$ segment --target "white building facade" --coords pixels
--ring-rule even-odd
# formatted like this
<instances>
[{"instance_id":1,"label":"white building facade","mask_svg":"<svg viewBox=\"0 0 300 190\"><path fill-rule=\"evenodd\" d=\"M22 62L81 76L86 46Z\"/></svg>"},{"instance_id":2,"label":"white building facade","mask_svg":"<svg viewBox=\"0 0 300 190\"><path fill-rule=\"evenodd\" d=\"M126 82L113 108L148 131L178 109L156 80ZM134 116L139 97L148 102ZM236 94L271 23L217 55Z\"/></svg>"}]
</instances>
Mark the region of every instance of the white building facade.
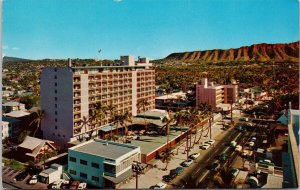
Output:
<instances>
[{"instance_id":1,"label":"white building facade","mask_svg":"<svg viewBox=\"0 0 300 190\"><path fill-rule=\"evenodd\" d=\"M107 187L111 187L111 184L115 184L120 183L133 175L132 174L131 167L134 161L140 162L141 156L141 151L139 147L133 145L125 144L102 140L92 140L80 144L75 146L68 149L68 171L71 177L76 180L83 181L91 185L102 188Z\"/></svg>"}]
</instances>

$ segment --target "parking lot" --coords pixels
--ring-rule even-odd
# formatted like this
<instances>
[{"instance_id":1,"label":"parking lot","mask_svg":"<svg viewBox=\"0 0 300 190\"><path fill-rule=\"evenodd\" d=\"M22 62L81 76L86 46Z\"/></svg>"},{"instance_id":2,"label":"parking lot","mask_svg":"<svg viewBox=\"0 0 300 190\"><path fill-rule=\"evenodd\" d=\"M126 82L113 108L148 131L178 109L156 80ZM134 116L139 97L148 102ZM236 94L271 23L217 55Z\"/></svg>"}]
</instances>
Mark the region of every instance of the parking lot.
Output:
<instances>
[{"instance_id":1,"label":"parking lot","mask_svg":"<svg viewBox=\"0 0 300 190\"><path fill-rule=\"evenodd\" d=\"M5 183L10 184L15 187L17 188L26 189L47 189L47 185L39 182L34 185L30 185L26 182L32 177L29 175L23 180L22 181L18 181L14 180L16 176L20 173L22 172L18 170L15 170L7 166L3 166L2 169L2 179Z\"/></svg>"}]
</instances>

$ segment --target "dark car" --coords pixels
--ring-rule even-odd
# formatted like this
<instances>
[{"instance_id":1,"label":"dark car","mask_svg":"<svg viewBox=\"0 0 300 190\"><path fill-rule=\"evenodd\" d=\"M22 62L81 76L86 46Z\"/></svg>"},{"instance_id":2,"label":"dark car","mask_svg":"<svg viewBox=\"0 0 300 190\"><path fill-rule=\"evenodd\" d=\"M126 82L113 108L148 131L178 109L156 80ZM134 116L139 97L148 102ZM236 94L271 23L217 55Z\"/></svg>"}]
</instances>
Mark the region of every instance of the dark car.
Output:
<instances>
[{"instance_id":1,"label":"dark car","mask_svg":"<svg viewBox=\"0 0 300 190\"><path fill-rule=\"evenodd\" d=\"M225 153L222 153L219 157L220 162L221 161L225 161L228 157L229 156Z\"/></svg>"},{"instance_id":2,"label":"dark car","mask_svg":"<svg viewBox=\"0 0 300 190\"><path fill-rule=\"evenodd\" d=\"M178 175L184 171L184 168L182 167L177 167L175 170L176 175Z\"/></svg>"},{"instance_id":3,"label":"dark car","mask_svg":"<svg viewBox=\"0 0 300 190\"><path fill-rule=\"evenodd\" d=\"M22 172L18 174L15 178L17 181L22 181L28 176L29 172L27 171L22 171Z\"/></svg>"},{"instance_id":4,"label":"dark car","mask_svg":"<svg viewBox=\"0 0 300 190\"><path fill-rule=\"evenodd\" d=\"M220 164L219 163L215 163L211 165L210 170L215 171L216 171L220 168Z\"/></svg>"},{"instance_id":5,"label":"dark car","mask_svg":"<svg viewBox=\"0 0 300 190\"><path fill-rule=\"evenodd\" d=\"M170 182L173 178L171 177L174 177L170 175L166 175L164 176L163 177L163 181L166 182Z\"/></svg>"}]
</instances>

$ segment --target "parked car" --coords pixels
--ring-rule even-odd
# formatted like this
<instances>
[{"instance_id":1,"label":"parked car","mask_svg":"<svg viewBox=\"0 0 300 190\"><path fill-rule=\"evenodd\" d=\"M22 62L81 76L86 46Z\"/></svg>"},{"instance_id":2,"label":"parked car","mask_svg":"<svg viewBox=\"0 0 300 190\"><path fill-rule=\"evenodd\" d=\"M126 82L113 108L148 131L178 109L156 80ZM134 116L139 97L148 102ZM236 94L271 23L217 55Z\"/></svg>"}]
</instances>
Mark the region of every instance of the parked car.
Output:
<instances>
[{"instance_id":1,"label":"parked car","mask_svg":"<svg viewBox=\"0 0 300 190\"><path fill-rule=\"evenodd\" d=\"M63 184L64 180L62 179L60 179L56 181L52 184L51 188L54 189L60 189L62 184Z\"/></svg>"},{"instance_id":2,"label":"parked car","mask_svg":"<svg viewBox=\"0 0 300 190\"><path fill-rule=\"evenodd\" d=\"M228 157L229 156L225 153L222 153L219 157L220 162L221 161L225 161Z\"/></svg>"},{"instance_id":3,"label":"parked car","mask_svg":"<svg viewBox=\"0 0 300 190\"><path fill-rule=\"evenodd\" d=\"M245 128L242 126L240 125L236 127L236 131L237 130L241 132L245 131Z\"/></svg>"},{"instance_id":4,"label":"parked car","mask_svg":"<svg viewBox=\"0 0 300 190\"><path fill-rule=\"evenodd\" d=\"M210 168L210 170L215 171L216 171L220 168L220 164L218 163L213 163Z\"/></svg>"},{"instance_id":5,"label":"parked car","mask_svg":"<svg viewBox=\"0 0 300 190\"><path fill-rule=\"evenodd\" d=\"M234 168L234 169L231 170L230 173L232 176L233 177L235 178L238 174L239 173L239 169Z\"/></svg>"},{"instance_id":6,"label":"parked car","mask_svg":"<svg viewBox=\"0 0 300 190\"><path fill-rule=\"evenodd\" d=\"M169 182L175 177L177 176L171 175L165 175L162 177L164 182Z\"/></svg>"},{"instance_id":7,"label":"parked car","mask_svg":"<svg viewBox=\"0 0 300 190\"><path fill-rule=\"evenodd\" d=\"M237 145L235 148L235 151L240 152L242 150L242 146L241 145Z\"/></svg>"},{"instance_id":8,"label":"parked car","mask_svg":"<svg viewBox=\"0 0 300 190\"><path fill-rule=\"evenodd\" d=\"M251 137L251 141L256 141L258 139L255 137Z\"/></svg>"},{"instance_id":9,"label":"parked car","mask_svg":"<svg viewBox=\"0 0 300 190\"><path fill-rule=\"evenodd\" d=\"M159 183L154 186L154 189L163 189L168 185L162 182Z\"/></svg>"},{"instance_id":10,"label":"parked car","mask_svg":"<svg viewBox=\"0 0 300 190\"><path fill-rule=\"evenodd\" d=\"M206 144L213 145L215 142L215 140L210 139L210 140L205 142Z\"/></svg>"},{"instance_id":11,"label":"parked car","mask_svg":"<svg viewBox=\"0 0 300 190\"><path fill-rule=\"evenodd\" d=\"M251 147L252 147L256 144L255 143L251 141L252 142L248 142L247 145Z\"/></svg>"},{"instance_id":12,"label":"parked car","mask_svg":"<svg viewBox=\"0 0 300 190\"><path fill-rule=\"evenodd\" d=\"M35 184L38 182L37 175L33 175L29 181L28 184L34 185Z\"/></svg>"},{"instance_id":13,"label":"parked car","mask_svg":"<svg viewBox=\"0 0 300 190\"><path fill-rule=\"evenodd\" d=\"M248 123L249 120L250 119L246 117L242 117L238 120L243 121L247 121Z\"/></svg>"},{"instance_id":14,"label":"parked car","mask_svg":"<svg viewBox=\"0 0 300 190\"><path fill-rule=\"evenodd\" d=\"M237 144L237 142L235 141L231 141L230 144L231 147L235 147Z\"/></svg>"},{"instance_id":15,"label":"parked car","mask_svg":"<svg viewBox=\"0 0 300 190\"><path fill-rule=\"evenodd\" d=\"M262 164L274 166L274 163L271 162L273 161L266 159L262 160L259 160L259 163Z\"/></svg>"},{"instance_id":16,"label":"parked car","mask_svg":"<svg viewBox=\"0 0 300 190\"><path fill-rule=\"evenodd\" d=\"M73 181L71 184L70 189L77 189L80 183L79 181Z\"/></svg>"},{"instance_id":17,"label":"parked car","mask_svg":"<svg viewBox=\"0 0 300 190\"><path fill-rule=\"evenodd\" d=\"M28 175L29 174L28 171L25 170L23 171L16 176L15 179L18 181L23 181Z\"/></svg>"},{"instance_id":18,"label":"parked car","mask_svg":"<svg viewBox=\"0 0 300 190\"><path fill-rule=\"evenodd\" d=\"M175 170L176 175L177 175L181 174L184 170L184 168L182 167L177 167Z\"/></svg>"},{"instance_id":19,"label":"parked car","mask_svg":"<svg viewBox=\"0 0 300 190\"><path fill-rule=\"evenodd\" d=\"M182 163L182 166L186 167L190 166L193 162L193 160L191 159L189 159L185 161Z\"/></svg>"},{"instance_id":20,"label":"parked car","mask_svg":"<svg viewBox=\"0 0 300 190\"><path fill-rule=\"evenodd\" d=\"M210 144L206 144L206 143L202 145L198 148L205 150L207 150L210 146Z\"/></svg>"},{"instance_id":21,"label":"parked car","mask_svg":"<svg viewBox=\"0 0 300 190\"><path fill-rule=\"evenodd\" d=\"M78 187L78 189L85 189L87 185L87 183L80 183Z\"/></svg>"},{"instance_id":22,"label":"parked car","mask_svg":"<svg viewBox=\"0 0 300 190\"><path fill-rule=\"evenodd\" d=\"M190 158L190 159L194 160L200 156L200 153L194 153L189 156Z\"/></svg>"}]
</instances>

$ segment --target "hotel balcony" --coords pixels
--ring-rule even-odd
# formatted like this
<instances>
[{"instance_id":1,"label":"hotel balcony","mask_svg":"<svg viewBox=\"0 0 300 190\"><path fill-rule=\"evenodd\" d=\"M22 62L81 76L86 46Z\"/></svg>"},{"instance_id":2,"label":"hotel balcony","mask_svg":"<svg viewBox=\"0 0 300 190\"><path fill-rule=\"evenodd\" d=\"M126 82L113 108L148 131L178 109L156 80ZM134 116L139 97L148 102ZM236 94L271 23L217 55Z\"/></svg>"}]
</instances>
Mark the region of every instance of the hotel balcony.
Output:
<instances>
[{"instance_id":1,"label":"hotel balcony","mask_svg":"<svg viewBox=\"0 0 300 190\"><path fill-rule=\"evenodd\" d=\"M73 114L77 114L80 113L81 109L77 107L75 109L74 107Z\"/></svg>"},{"instance_id":2,"label":"hotel balcony","mask_svg":"<svg viewBox=\"0 0 300 190\"><path fill-rule=\"evenodd\" d=\"M80 104L82 102L79 100L75 100L74 103L74 105Z\"/></svg>"}]
</instances>

